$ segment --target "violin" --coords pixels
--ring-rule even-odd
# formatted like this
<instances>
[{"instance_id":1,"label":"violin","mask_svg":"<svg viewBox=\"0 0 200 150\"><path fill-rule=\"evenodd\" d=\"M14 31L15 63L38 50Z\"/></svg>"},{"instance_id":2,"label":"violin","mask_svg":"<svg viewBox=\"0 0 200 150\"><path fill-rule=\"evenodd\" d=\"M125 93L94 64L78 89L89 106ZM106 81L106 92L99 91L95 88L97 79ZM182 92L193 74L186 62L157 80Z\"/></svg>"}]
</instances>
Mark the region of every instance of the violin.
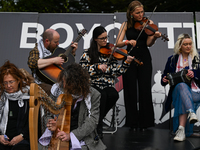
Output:
<instances>
[{"instance_id":1,"label":"violin","mask_svg":"<svg viewBox=\"0 0 200 150\"><path fill-rule=\"evenodd\" d=\"M137 21L134 26L135 28L136 29L140 31L144 28L145 33L150 36L154 35L157 30L158 32L158 29L157 25L153 24L150 24L150 21L147 19L149 18L143 17L142 21ZM168 38L167 35L163 34L165 35L161 34L162 40L164 39L164 43L166 39L168 42L169 40ZM145 25L146 23L146 27Z\"/></svg>"},{"instance_id":2,"label":"violin","mask_svg":"<svg viewBox=\"0 0 200 150\"><path fill-rule=\"evenodd\" d=\"M125 58L125 57L129 56L127 50L123 49L119 49L114 46L114 44L110 44L112 43L109 44L105 47L100 48L99 52L102 54L110 56L111 54L115 59L120 60L124 60ZM140 62L137 58L136 60L135 56L133 60L140 65L143 65L143 62ZM114 49L114 53L113 51Z\"/></svg>"}]
</instances>

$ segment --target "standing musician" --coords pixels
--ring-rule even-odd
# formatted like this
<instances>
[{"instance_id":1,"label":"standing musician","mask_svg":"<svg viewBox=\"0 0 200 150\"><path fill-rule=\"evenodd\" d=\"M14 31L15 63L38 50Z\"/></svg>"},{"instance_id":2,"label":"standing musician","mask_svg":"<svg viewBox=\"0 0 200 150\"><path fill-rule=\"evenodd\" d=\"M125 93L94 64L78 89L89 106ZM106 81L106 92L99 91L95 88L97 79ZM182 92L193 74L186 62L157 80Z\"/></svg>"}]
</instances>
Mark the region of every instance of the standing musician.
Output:
<instances>
[{"instance_id":1,"label":"standing musician","mask_svg":"<svg viewBox=\"0 0 200 150\"><path fill-rule=\"evenodd\" d=\"M59 44L60 36L58 32L52 29L48 29L43 33L42 38L42 40L41 38L37 44L36 42L34 49L31 50L29 54L28 61L28 65L29 67L32 71L33 77L35 78L35 82L38 84L49 94L50 92L51 85L45 83L38 78L35 72L36 72L36 69L40 69L48 66L54 64L61 65L64 63L64 59L61 57L56 57L45 59L43 59L43 58L51 55L58 46ZM74 42L71 46L74 47L72 54L75 55L75 53L78 47L78 43Z\"/></svg>"},{"instance_id":2,"label":"standing musician","mask_svg":"<svg viewBox=\"0 0 200 150\"><path fill-rule=\"evenodd\" d=\"M157 31L154 35L150 36L145 33L144 30L139 31L135 29L135 24L143 19L144 15L144 9L142 4L138 1L132 1L129 5L127 11L127 21L123 23L120 29L118 36L118 41L116 46L120 47L127 46L127 50L131 56L135 56L136 58L140 58L145 65L139 66L132 62L129 68L123 76L124 97L126 112L126 121L125 126L131 127L131 131L132 130L136 131L138 127L143 132L146 128L154 126L154 114L152 100L151 88L152 66L151 56L148 47L151 47L155 43L156 39L160 37L161 33ZM153 20L149 20L149 24L153 24ZM125 34L127 39L125 42L123 41ZM139 109L138 106L138 101L139 103Z\"/></svg>"},{"instance_id":3,"label":"standing musician","mask_svg":"<svg viewBox=\"0 0 200 150\"><path fill-rule=\"evenodd\" d=\"M166 112L167 110L168 112L172 102L175 109L174 113L173 124L173 131L176 132L176 137L175 135L174 140L179 141L183 141L187 135L187 137L193 134L193 127L195 122L197 122L197 117L195 113L198 107L200 101L200 91L199 87L200 81L200 69L196 70L192 69L192 61L195 56L199 58L199 55L195 47L191 37L187 34L180 34L178 37L177 41L174 48L174 54L168 58L163 75L162 76L161 83L164 87L168 84L167 73L172 73L179 72L184 69L188 70L187 76L191 79L191 83L186 83L182 82L170 87L170 88L167 100L165 106ZM188 117L191 119L187 120L187 118ZM198 104L198 105L195 105L195 103Z\"/></svg>"},{"instance_id":4,"label":"standing musician","mask_svg":"<svg viewBox=\"0 0 200 150\"><path fill-rule=\"evenodd\" d=\"M100 106L100 116L99 123L97 129L97 131L101 139L103 137L102 130L102 123L103 119L111 108L114 106L119 97L118 93L114 87L115 79L115 78L119 76L127 70L131 62L131 61L135 58L131 56L127 56L126 60L124 61L122 65L119 65L117 60L113 57L109 57L100 53L101 47L103 47L107 46L107 39L108 37L107 32L104 27L100 26L97 26L93 31L93 35L90 47L87 51L86 49L80 59L80 63L82 67L87 69L90 75L91 81L91 85L101 93Z\"/></svg>"},{"instance_id":5,"label":"standing musician","mask_svg":"<svg viewBox=\"0 0 200 150\"><path fill-rule=\"evenodd\" d=\"M71 141L72 149L80 150L78 149L87 150L103 150L107 148L98 137L96 132L96 128L98 123L99 117L100 93L95 89L90 86L89 78L90 78L89 74L88 74L87 70L83 69L79 64L74 63L74 64L69 65L63 70L61 72L58 78L58 83L53 85L51 91L52 95L54 95L56 99L60 94L65 93L71 94L73 99L72 105L70 130L70 134L66 133L63 131L58 130L56 137L63 141ZM56 131L56 118L48 120L47 126L50 131ZM42 139L38 140L43 144ZM45 136L49 134L44 134Z\"/></svg>"}]
</instances>

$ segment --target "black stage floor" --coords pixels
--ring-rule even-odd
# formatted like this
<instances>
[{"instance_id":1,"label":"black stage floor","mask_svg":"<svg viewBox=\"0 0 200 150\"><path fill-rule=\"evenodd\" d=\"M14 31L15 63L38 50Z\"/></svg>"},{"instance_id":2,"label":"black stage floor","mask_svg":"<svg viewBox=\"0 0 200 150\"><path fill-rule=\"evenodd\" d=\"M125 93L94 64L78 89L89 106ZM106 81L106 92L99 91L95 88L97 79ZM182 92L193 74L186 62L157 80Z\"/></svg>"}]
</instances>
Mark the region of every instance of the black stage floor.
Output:
<instances>
[{"instance_id":1,"label":"black stage floor","mask_svg":"<svg viewBox=\"0 0 200 150\"><path fill-rule=\"evenodd\" d=\"M199 150L200 150L200 138L192 137L186 138L186 140L182 142L175 142L173 139L173 135L171 134L169 129L150 128L145 131L139 131L133 132L135 131L129 131L129 127L121 127L116 129L118 130L114 134L110 134L108 133L104 134L103 141L106 146L107 146L107 150L194 150L198 149L199 146Z\"/></svg>"}]
</instances>

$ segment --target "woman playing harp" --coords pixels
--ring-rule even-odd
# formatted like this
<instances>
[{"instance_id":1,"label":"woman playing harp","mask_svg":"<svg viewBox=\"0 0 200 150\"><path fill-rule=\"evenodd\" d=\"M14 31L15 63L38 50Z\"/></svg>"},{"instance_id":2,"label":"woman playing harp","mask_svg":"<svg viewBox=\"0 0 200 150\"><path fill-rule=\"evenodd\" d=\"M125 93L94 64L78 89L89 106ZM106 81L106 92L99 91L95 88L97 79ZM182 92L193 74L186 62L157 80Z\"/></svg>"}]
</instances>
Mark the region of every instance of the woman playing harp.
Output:
<instances>
[{"instance_id":1,"label":"woman playing harp","mask_svg":"<svg viewBox=\"0 0 200 150\"><path fill-rule=\"evenodd\" d=\"M58 78L58 83L53 85L51 90L51 94L56 98L62 93L67 93L72 94L73 99L71 113L71 117L70 134L65 133L64 131L60 131L60 129L56 129L56 118L48 120L47 126L48 130L53 131L57 130L57 134L56 137L62 141L71 141L72 149L74 148L78 149L79 148L83 150L104 150L106 147L98 137L96 133L96 128L98 123L99 117L100 93L93 88L90 87L89 78L87 71L83 69L80 65L76 64L70 65L61 72ZM73 147L75 143L78 147Z\"/></svg>"}]
</instances>

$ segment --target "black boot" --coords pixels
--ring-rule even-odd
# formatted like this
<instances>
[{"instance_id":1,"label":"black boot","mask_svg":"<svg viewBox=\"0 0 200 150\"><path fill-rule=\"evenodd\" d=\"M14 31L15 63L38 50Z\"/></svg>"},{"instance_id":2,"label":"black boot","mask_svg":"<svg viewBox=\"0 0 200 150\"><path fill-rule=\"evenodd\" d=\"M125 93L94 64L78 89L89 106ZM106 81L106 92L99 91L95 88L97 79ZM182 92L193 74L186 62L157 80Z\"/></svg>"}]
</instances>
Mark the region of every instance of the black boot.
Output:
<instances>
[{"instance_id":1,"label":"black boot","mask_svg":"<svg viewBox=\"0 0 200 150\"><path fill-rule=\"evenodd\" d=\"M103 128L102 123L99 123L97 127L97 132L100 139L103 139Z\"/></svg>"}]
</instances>

